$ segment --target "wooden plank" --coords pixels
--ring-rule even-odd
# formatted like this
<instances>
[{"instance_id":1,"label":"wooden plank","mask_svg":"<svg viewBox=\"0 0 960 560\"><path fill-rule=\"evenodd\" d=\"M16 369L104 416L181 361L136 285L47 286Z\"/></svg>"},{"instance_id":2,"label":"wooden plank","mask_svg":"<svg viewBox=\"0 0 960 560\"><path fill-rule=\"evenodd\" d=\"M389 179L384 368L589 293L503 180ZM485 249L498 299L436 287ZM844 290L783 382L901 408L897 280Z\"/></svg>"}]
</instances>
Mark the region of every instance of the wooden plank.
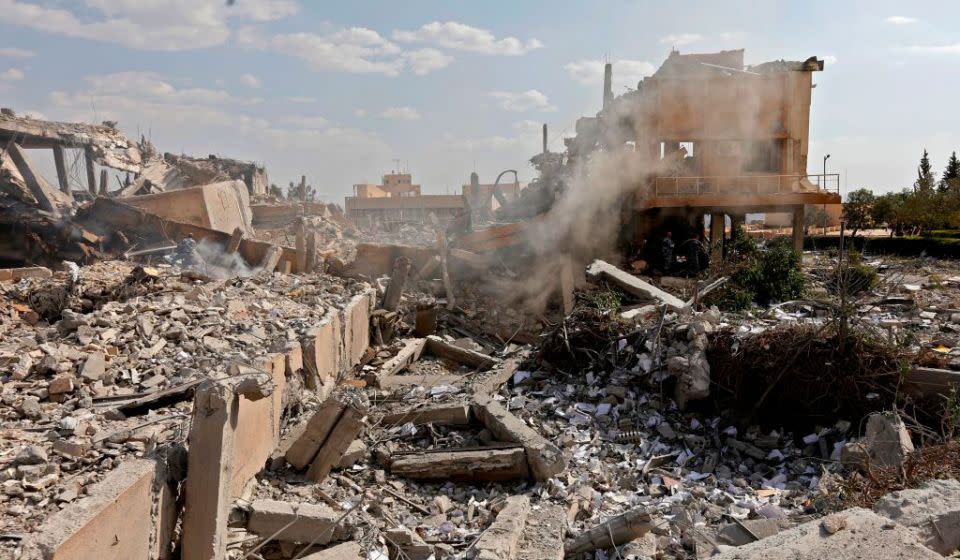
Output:
<instances>
[{"instance_id":1,"label":"wooden plank","mask_svg":"<svg viewBox=\"0 0 960 560\"><path fill-rule=\"evenodd\" d=\"M451 405L414 408L389 414L383 417L380 424L387 426L399 425L410 423L417 425L422 425L430 423L441 425L469 425L472 417L469 405L465 404L455 404Z\"/></svg>"},{"instance_id":2,"label":"wooden plank","mask_svg":"<svg viewBox=\"0 0 960 560\"><path fill-rule=\"evenodd\" d=\"M512 480L529 478L526 456L523 448L515 447L504 449L476 450L462 451L458 450L430 453L405 454L392 460L390 468L391 474L403 477L422 480L479 481L483 482Z\"/></svg>"},{"instance_id":3,"label":"wooden plank","mask_svg":"<svg viewBox=\"0 0 960 560\"><path fill-rule=\"evenodd\" d=\"M960 372L936 368L916 367L905 375L902 388L907 393L918 397L939 396L948 396L952 390L960 390Z\"/></svg>"},{"instance_id":4,"label":"wooden plank","mask_svg":"<svg viewBox=\"0 0 960 560\"><path fill-rule=\"evenodd\" d=\"M430 353L436 356L454 361L461 364L481 370L485 370L490 368L498 362L496 359L482 353L462 348L449 343L437 336L431 335L426 338L426 350Z\"/></svg>"}]
</instances>

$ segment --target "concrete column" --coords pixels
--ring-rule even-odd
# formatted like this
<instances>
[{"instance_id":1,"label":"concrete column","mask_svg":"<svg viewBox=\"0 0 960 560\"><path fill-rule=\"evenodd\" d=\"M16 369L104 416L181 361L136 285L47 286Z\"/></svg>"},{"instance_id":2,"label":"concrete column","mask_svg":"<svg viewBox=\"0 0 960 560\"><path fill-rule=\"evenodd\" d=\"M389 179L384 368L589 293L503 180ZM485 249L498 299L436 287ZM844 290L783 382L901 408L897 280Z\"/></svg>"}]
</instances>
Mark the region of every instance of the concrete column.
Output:
<instances>
[{"instance_id":1,"label":"concrete column","mask_svg":"<svg viewBox=\"0 0 960 560\"><path fill-rule=\"evenodd\" d=\"M106 169L101 169L100 177L99 190L99 194L106 196L108 189L108 173Z\"/></svg>"},{"instance_id":2,"label":"concrete column","mask_svg":"<svg viewBox=\"0 0 960 560\"><path fill-rule=\"evenodd\" d=\"M710 236L711 252L711 263L718 263L722 260L723 252L723 243L725 216L723 213L715 212L711 214Z\"/></svg>"},{"instance_id":3,"label":"concrete column","mask_svg":"<svg viewBox=\"0 0 960 560\"><path fill-rule=\"evenodd\" d=\"M57 175L60 190L65 193L70 193L65 161L65 155L64 148L58 144L53 147L53 152Z\"/></svg>"},{"instance_id":4,"label":"concrete column","mask_svg":"<svg viewBox=\"0 0 960 560\"><path fill-rule=\"evenodd\" d=\"M234 457L234 438L239 409L239 400L230 387L210 380L196 389L192 424L189 436L188 473L186 480L186 499L183 526L182 560L222 560L226 555L228 517L232 502L230 494Z\"/></svg>"},{"instance_id":5,"label":"concrete column","mask_svg":"<svg viewBox=\"0 0 960 560\"><path fill-rule=\"evenodd\" d=\"M90 148L86 148L84 151L85 155L87 182L88 190L92 195L96 195L97 189L93 156Z\"/></svg>"},{"instance_id":6,"label":"concrete column","mask_svg":"<svg viewBox=\"0 0 960 560\"><path fill-rule=\"evenodd\" d=\"M793 212L792 229L793 227L792 236L793 244L794 248L798 253L802 253L804 240L804 206L801 205L794 208Z\"/></svg>"}]
</instances>

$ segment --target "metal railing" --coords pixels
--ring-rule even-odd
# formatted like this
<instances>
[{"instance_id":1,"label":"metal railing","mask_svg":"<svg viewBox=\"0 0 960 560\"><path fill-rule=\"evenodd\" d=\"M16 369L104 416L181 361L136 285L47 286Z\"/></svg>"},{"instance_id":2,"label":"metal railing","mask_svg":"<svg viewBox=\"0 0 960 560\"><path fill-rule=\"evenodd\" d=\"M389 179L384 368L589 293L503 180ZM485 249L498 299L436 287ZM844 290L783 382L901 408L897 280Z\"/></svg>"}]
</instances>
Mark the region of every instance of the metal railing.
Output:
<instances>
[{"instance_id":1,"label":"metal railing","mask_svg":"<svg viewBox=\"0 0 960 560\"><path fill-rule=\"evenodd\" d=\"M715 195L774 195L815 192L839 193L840 179L838 174L788 174L784 175L704 176L655 177L653 185L654 197L669 197Z\"/></svg>"}]
</instances>

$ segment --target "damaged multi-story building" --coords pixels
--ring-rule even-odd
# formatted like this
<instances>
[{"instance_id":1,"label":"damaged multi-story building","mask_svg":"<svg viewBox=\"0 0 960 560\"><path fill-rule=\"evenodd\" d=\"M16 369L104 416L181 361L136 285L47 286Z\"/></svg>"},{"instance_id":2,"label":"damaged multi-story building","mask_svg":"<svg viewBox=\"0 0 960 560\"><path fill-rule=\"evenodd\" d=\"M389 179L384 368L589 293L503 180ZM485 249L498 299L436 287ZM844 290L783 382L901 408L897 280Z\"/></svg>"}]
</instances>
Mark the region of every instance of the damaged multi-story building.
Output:
<instances>
[{"instance_id":1,"label":"damaged multi-story building","mask_svg":"<svg viewBox=\"0 0 960 560\"><path fill-rule=\"evenodd\" d=\"M839 175L807 173L810 111L814 72L822 71L825 63L813 56L803 61L775 61L745 66L743 49L706 54L681 54L674 50L654 74L641 80L635 89L615 98L612 89L612 64L606 64L602 110L594 117L583 117L576 122L576 137L566 139L568 164L584 158L596 150L629 150L646 163L647 173L637 179L622 212L629 235L636 242L653 239L670 231L675 235L697 237L709 221L712 251L720 250L726 220L739 225L748 213L791 213L794 245L802 248L805 205L840 205Z\"/></svg>"}]
</instances>

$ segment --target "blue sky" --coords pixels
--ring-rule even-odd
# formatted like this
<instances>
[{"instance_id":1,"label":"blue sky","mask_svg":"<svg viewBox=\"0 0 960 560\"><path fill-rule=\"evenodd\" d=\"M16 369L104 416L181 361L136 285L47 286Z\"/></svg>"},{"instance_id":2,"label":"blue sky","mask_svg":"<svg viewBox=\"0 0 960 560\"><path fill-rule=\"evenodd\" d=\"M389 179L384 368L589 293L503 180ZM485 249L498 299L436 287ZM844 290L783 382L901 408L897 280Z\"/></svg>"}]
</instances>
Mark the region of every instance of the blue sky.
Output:
<instances>
[{"instance_id":1,"label":"blue sky","mask_svg":"<svg viewBox=\"0 0 960 560\"><path fill-rule=\"evenodd\" d=\"M116 120L128 135L147 134L161 150L201 155L213 153L266 163L272 181L283 185L305 173L326 200L340 201L355 182L375 182L399 160L429 192L455 192L475 169L486 182L506 167L519 169L522 181L533 178L527 159L540 148L539 123L548 122L552 149L559 150L578 116L595 114L601 101L602 61L612 59L618 94L661 63L673 46L686 53L745 47L748 64L781 58L801 60L815 54L827 61L825 72L816 75L811 124L810 172L820 172L822 154L830 152L829 171L844 173L845 191L863 186L883 191L911 186L920 154L926 146L939 173L952 150L960 150L960 2L809 1L797 2L486 1L394 1L316 2L301 0L185 0L0 0L0 105L58 120Z\"/></svg>"}]
</instances>

